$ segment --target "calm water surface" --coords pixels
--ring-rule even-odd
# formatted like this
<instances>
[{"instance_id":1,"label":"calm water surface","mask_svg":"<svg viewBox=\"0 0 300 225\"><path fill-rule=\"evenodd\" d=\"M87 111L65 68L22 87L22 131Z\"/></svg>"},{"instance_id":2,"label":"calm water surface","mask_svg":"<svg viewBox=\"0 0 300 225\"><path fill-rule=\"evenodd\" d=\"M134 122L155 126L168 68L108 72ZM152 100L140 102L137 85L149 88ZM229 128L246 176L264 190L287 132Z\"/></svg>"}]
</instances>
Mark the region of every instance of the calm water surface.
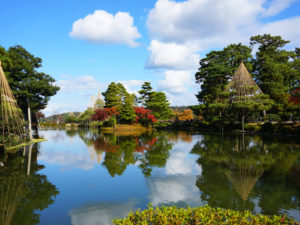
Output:
<instances>
[{"instance_id":1,"label":"calm water surface","mask_svg":"<svg viewBox=\"0 0 300 225\"><path fill-rule=\"evenodd\" d=\"M266 137L243 135L197 134L181 132L160 132L139 134L135 133L120 133L108 134L82 130L47 130L40 133L49 141L26 147L14 154L0 155L0 224L7 225L11 224L18 225L44 224L55 225L63 224L82 225L111 224L111 218L126 216L128 212L140 208L144 209L150 201L153 206L168 205L176 205L180 207L205 205L240 210L245 209L265 214L288 214L300 222L300 144L296 137L292 138Z\"/></svg>"}]
</instances>

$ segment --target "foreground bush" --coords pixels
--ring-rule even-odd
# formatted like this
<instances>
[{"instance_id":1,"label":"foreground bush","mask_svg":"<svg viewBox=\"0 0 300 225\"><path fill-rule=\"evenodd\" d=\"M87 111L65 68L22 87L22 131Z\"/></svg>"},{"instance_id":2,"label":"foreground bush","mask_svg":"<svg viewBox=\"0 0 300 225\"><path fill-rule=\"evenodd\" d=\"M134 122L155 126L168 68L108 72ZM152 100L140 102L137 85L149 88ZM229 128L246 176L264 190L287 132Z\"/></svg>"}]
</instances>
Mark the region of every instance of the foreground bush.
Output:
<instances>
[{"instance_id":1,"label":"foreground bush","mask_svg":"<svg viewBox=\"0 0 300 225\"><path fill-rule=\"evenodd\" d=\"M150 205L149 208L142 211L132 212L124 219L114 219L113 223L117 225L136 225L134 224L143 225L159 225L163 224L166 225L170 224L175 225L183 225L218 224L300 224L292 219L284 216L268 216L257 214L253 214L249 211L241 211L241 212L228 209L214 208L208 206L193 208L182 209L175 206L171 207L153 208Z\"/></svg>"}]
</instances>

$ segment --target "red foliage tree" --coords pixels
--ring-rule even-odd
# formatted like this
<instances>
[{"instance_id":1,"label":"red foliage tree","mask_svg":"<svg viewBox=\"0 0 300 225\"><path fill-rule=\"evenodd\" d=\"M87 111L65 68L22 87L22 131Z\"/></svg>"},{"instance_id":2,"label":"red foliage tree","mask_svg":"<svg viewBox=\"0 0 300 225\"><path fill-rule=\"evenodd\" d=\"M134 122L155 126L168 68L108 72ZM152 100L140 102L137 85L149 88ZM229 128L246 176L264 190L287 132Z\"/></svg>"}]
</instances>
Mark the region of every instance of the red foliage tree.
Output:
<instances>
[{"instance_id":1,"label":"red foliage tree","mask_svg":"<svg viewBox=\"0 0 300 225\"><path fill-rule=\"evenodd\" d=\"M151 110L146 109L143 107L137 107L135 108L136 118L136 123L140 123L141 125L148 126L149 124L157 122L157 120L154 116L154 115L151 114Z\"/></svg>"},{"instance_id":2,"label":"red foliage tree","mask_svg":"<svg viewBox=\"0 0 300 225\"><path fill-rule=\"evenodd\" d=\"M300 103L300 88L297 89L291 93L291 95L289 100L292 104L296 105L299 105Z\"/></svg>"},{"instance_id":3,"label":"red foliage tree","mask_svg":"<svg viewBox=\"0 0 300 225\"><path fill-rule=\"evenodd\" d=\"M116 107L113 107L111 108L97 109L94 114L93 114L91 118L92 118L92 120L100 121L104 121L111 117L115 115L118 115L119 114Z\"/></svg>"}]
</instances>

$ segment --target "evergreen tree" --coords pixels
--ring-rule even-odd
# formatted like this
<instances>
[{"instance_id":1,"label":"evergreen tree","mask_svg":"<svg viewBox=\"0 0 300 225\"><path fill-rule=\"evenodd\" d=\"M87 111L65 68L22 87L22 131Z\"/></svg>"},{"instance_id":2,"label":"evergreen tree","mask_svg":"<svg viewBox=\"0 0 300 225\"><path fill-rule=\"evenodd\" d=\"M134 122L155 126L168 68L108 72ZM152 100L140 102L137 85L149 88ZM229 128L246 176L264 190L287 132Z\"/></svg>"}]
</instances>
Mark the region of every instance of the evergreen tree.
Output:
<instances>
[{"instance_id":1,"label":"evergreen tree","mask_svg":"<svg viewBox=\"0 0 300 225\"><path fill-rule=\"evenodd\" d=\"M219 94L223 91L229 79L233 76L234 72L242 61L245 65L251 71L251 59L252 57L250 48L241 44L232 44L220 51L212 51L206 55L206 57L200 60L200 66L199 71L195 74L196 82L200 84L201 90L196 96L198 99L199 103L203 103L208 104L213 103L217 99Z\"/></svg>"},{"instance_id":2,"label":"evergreen tree","mask_svg":"<svg viewBox=\"0 0 300 225\"><path fill-rule=\"evenodd\" d=\"M125 96L127 92L123 85L119 83L117 84L114 82L112 82L108 87L108 89L104 92L101 94L104 96L105 102L105 108L109 108L116 107L119 111L122 107L123 101Z\"/></svg>"},{"instance_id":3,"label":"evergreen tree","mask_svg":"<svg viewBox=\"0 0 300 225\"><path fill-rule=\"evenodd\" d=\"M149 97L152 91L151 83L149 82L144 82L143 86L142 84L142 88L139 92L139 93L141 96L139 98L139 103L140 103L145 106L146 103L149 99Z\"/></svg>"},{"instance_id":4,"label":"evergreen tree","mask_svg":"<svg viewBox=\"0 0 300 225\"><path fill-rule=\"evenodd\" d=\"M136 120L136 116L135 111L133 107L134 105L135 95L133 94L129 95L131 94L126 93L124 99L124 103L123 101L122 107L120 111L120 118L121 122L125 123L129 123L129 124Z\"/></svg>"},{"instance_id":5,"label":"evergreen tree","mask_svg":"<svg viewBox=\"0 0 300 225\"><path fill-rule=\"evenodd\" d=\"M8 81L11 88L20 108L22 109L25 115L27 115L27 109L30 105L31 112L33 114L45 108L51 96L55 95L59 89L59 87L54 85L55 80L51 76L36 70L42 67L42 59L34 56L21 46L17 45L9 48L5 54L5 49L0 47L0 57L4 71L7 76Z\"/></svg>"},{"instance_id":6,"label":"evergreen tree","mask_svg":"<svg viewBox=\"0 0 300 225\"><path fill-rule=\"evenodd\" d=\"M251 47L258 46L258 50L256 54L256 58L254 60L254 73L256 80L262 91L266 94L277 103L275 109L276 112L281 111L288 105L289 93L295 86L299 79L299 76L292 67L293 63L292 59L296 56L294 52L280 49L285 46L289 41L284 40L279 36L272 36L269 34L264 34L251 37L250 42Z\"/></svg>"},{"instance_id":7,"label":"evergreen tree","mask_svg":"<svg viewBox=\"0 0 300 225\"><path fill-rule=\"evenodd\" d=\"M156 92L154 91L149 94L149 98L145 103L146 108L151 110L152 114L159 120L168 120L170 117L172 113L171 109L170 108L170 104L166 97L165 93L161 92Z\"/></svg>"}]
</instances>

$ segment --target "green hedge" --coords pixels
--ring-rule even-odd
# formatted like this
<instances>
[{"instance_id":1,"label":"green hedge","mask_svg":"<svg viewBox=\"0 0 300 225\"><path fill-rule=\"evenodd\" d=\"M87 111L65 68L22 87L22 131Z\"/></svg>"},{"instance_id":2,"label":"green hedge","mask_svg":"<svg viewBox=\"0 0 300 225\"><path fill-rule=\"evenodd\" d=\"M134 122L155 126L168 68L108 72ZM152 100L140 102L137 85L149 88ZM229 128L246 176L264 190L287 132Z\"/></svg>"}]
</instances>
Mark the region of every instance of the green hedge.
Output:
<instances>
[{"instance_id":1,"label":"green hedge","mask_svg":"<svg viewBox=\"0 0 300 225\"><path fill-rule=\"evenodd\" d=\"M122 219L114 219L113 222L116 225L145 225L149 224L154 225L170 225L168 224L177 225L216 224L300 224L293 219L285 216L269 216L257 214L253 214L249 211L236 211L228 209L214 208L207 206L192 208L188 207L187 209L179 208L175 206L171 207L152 208L151 204L148 208L142 211L131 212L126 218Z\"/></svg>"}]
</instances>

